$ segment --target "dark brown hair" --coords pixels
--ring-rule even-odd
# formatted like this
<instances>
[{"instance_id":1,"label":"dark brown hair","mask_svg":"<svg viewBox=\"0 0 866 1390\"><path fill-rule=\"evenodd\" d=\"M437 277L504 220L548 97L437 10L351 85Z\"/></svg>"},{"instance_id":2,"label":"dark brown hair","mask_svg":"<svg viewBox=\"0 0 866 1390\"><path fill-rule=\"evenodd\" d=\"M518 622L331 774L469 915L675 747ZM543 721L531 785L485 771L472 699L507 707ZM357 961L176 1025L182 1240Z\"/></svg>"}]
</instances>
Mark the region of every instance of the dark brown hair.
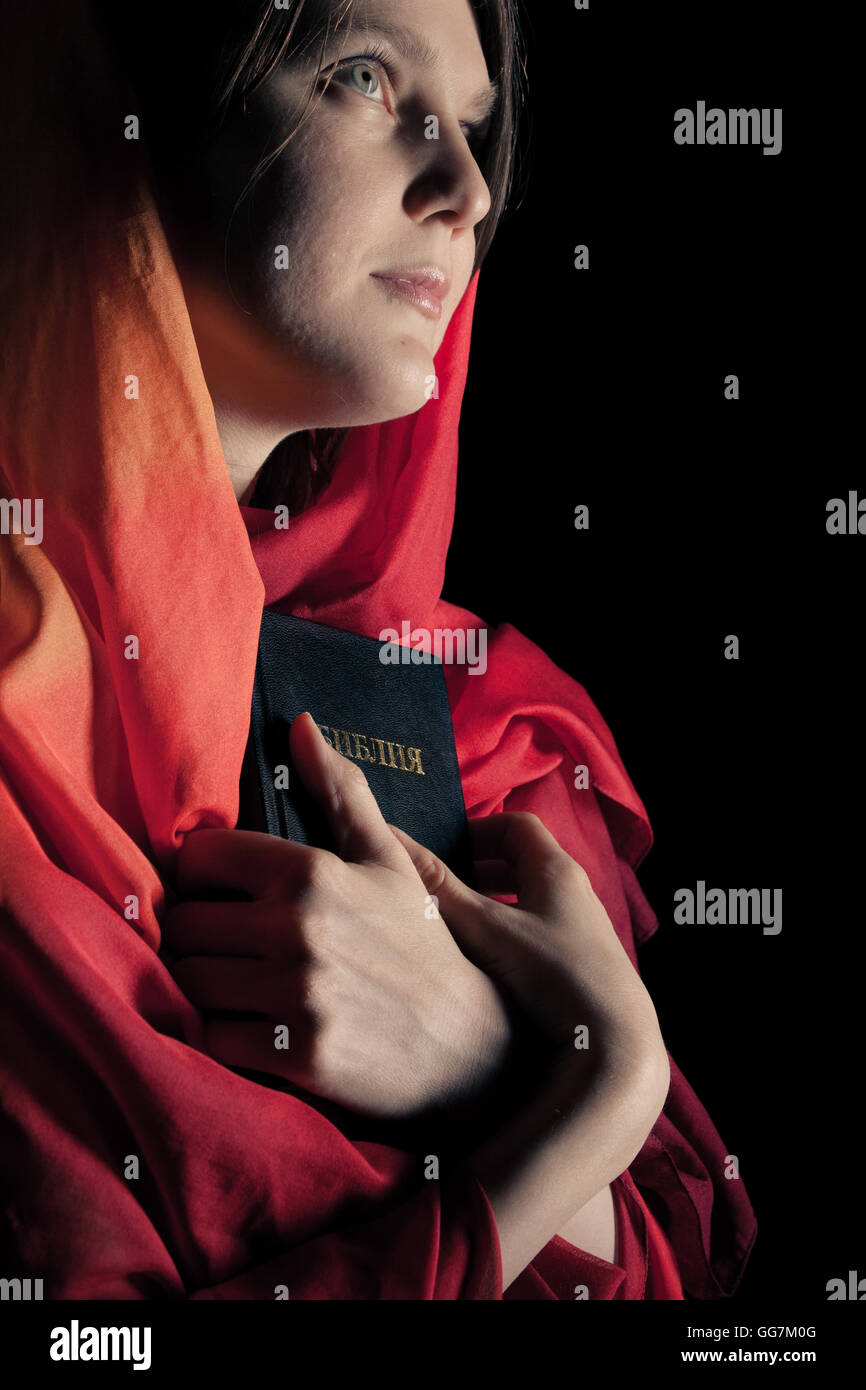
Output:
<instances>
[{"instance_id":1,"label":"dark brown hair","mask_svg":"<svg viewBox=\"0 0 866 1390\"><path fill-rule=\"evenodd\" d=\"M331 39L343 31L351 20L353 0L287 0L286 8L277 9L272 0L209 0L195 33L179 39L170 20L177 0L151 0L144 9L110 0L93 0L94 11L132 86L146 120L146 141L158 195L169 209L177 195L195 185L197 155L286 57L314 58L308 97L289 135L258 163L239 199L234 212L285 147L313 105L322 57ZM477 161L490 191L491 208L476 230L475 271L482 264L508 200L514 176L518 136L518 117L524 98L525 63L516 0L469 0L478 24L479 36L490 78L500 85L500 97L487 134L476 150ZM283 502L295 516L311 503L331 478L347 428L300 431L286 438L271 453L260 472L250 504L267 508Z\"/></svg>"}]
</instances>

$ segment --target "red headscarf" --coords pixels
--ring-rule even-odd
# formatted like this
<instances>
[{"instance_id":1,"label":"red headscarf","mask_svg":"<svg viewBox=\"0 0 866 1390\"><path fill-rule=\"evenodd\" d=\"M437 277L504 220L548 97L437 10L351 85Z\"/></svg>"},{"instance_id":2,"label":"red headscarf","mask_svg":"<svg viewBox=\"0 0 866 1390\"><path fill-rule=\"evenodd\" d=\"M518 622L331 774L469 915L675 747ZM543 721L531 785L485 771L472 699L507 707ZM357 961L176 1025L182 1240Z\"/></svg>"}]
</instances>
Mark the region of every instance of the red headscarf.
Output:
<instances>
[{"instance_id":1,"label":"red headscarf","mask_svg":"<svg viewBox=\"0 0 866 1390\"><path fill-rule=\"evenodd\" d=\"M478 277L459 304L436 359L438 394L412 417L351 431L332 482L310 510L276 531L271 513L236 505L180 285L147 184L122 134L129 103L74 2L59 15L31 5L12 18L3 84L17 99L5 159L17 149L20 220L7 227L2 266L7 339L0 406L0 497L43 504L41 544L20 533L0 537L0 998L3 1190L11 1241L3 1272L43 1278L46 1298L273 1298L283 1284L293 1298L495 1299L502 1296L497 1232L485 1193L467 1170L426 1182L418 1157L377 1143L352 1141L304 1101L241 1077L204 1054L202 1021L156 954L174 855L190 829L235 826L262 604L372 636L409 618L413 628L484 626L478 617L439 600L454 510L458 422ZM587 693L509 624L489 633L486 674L446 667L464 793L469 815L532 809L585 868L630 955L658 926L633 873L653 842L649 823L606 726ZM556 1237L507 1291L506 1298L622 1298L680 1297L670 1246L686 1292L701 1299L733 1292L754 1239L755 1221L741 1182L725 1179L725 1145L674 1062L668 1104L631 1169L613 1184L618 1217L617 1265L584 1253ZM78 144L74 110L86 111L115 175L106 179ZM592 789L573 790L574 764L589 765Z\"/></svg>"}]
</instances>

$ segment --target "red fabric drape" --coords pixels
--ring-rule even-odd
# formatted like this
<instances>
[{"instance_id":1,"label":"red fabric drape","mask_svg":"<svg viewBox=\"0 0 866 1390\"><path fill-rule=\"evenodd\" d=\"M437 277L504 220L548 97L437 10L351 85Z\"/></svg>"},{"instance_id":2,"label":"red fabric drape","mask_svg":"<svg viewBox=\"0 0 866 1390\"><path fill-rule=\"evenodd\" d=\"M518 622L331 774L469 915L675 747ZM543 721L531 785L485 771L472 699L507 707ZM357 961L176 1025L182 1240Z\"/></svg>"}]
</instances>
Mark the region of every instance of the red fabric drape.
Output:
<instances>
[{"instance_id":1,"label":"red fabric drape","mask_svg":"<svg viewBox=\"0 0 866 1390\"><path fill-rule=\"evenodd\" d=\"M8 1247L3 1273L43 1277L46 1298L271 1298L280 1284L295 1298L499 1299L502 1295L497 1234L485 1193L466 1171L425 1182L416 1157L376 1143L353 1142L303 1101L237 1076L204 1054L201 1017L182 995L157 954L172 858L191 828L235 825L262 602L371 636L408 618L414 628L481 626L480 618L439 600L454 506L457 435L478 277L458 307L436 360L439 393L412 417L352 431L331 486L310 510L277 532L270 514L235 503L179 282L138 157L121 135L129 100L86 23L86 7L73 0L57 15L32 6L4 20L2 88L10 105L3 171L19 195L0 237L5 362L0 387L0 497L43 501L41 543L16 533L0 536L0 1171ZM648 820L606 726L585 691L510 625L490 633L486 674L446 669L460 766L469 814L532 809L585 868L630 954L658 925L633 873L653 842ZM742 1184L724 1179L725 1146L675 1063L669 1102L639 1156L615 1186L620 1264L611 1265L554 1239L504 1295L509 1298L573 1298L579 1285L593 1298L679 1298L680 1288L702 1299L733 1292L755 1235L755 1221ZM570 769L586 762L592 789L574 791Z\"/></svg>"}]
</instances>

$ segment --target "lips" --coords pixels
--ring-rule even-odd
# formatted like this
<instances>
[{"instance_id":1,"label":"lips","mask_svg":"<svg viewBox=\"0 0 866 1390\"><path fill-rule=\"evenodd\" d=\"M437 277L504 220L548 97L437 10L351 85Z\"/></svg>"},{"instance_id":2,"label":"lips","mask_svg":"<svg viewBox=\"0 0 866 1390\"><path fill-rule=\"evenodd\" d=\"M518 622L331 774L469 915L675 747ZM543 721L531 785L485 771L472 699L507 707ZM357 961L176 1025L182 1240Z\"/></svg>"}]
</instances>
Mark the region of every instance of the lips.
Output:
<instances>
[{"instance_id":1,"label":"lips","mask_svg":"<svg viewBox=\"0 0 866 1390\"><path fill-rule=\"evenodd\" d=\"M451 283L450 279L440 267L431 265L413 269L397 269L373 273L375 278L413 285L430 296L442 301L448 296Z\"/></svg>"},{"instance_id":2,"label":"lips","mask_svg":"<svg viewBox=\"0 0 866 1390\"><path fill-rule=\"evenodd\" d=\"M450 287L450 280L440 268L431 266L417 269L409 269L375 273L370 277L378 280L392 302L401 302L415 308L426 317L434 321L440 320L443 312L443 303Z\"/></svg>"}]
</instances>

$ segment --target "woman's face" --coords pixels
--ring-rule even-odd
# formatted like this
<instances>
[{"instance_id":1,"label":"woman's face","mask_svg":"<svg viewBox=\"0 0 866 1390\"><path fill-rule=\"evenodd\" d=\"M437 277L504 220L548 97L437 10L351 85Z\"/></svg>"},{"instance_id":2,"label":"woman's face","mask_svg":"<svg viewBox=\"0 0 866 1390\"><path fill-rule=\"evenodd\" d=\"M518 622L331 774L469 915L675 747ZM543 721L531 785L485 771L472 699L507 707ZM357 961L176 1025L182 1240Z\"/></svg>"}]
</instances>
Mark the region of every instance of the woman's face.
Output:
<instances>
[{"instance_id":1,"label":"woman's face","mask_svg":"<svg viewBox=\"0 0 866 1390\"><path fill-rule=\"evenodd\" d=\"M320 90L342 51L343 57L316 106L233 218L226 257L225 235L230 213L255 166L287 134L309 88L310 66L284 65L248 99L246 112L224 127L203 171L207 213L188 220L175 252L208 387L233 408L290 429L334 427L377 422L415 412L430 396L435 353L473 272L476 225L490 209L489 191L475 159L473 124L482 132L491 85L469 0L356 0L348 37L343 28L323 55ZM434 295L424 311L385 277L426 267L439 269L447 284L438 317ZM432 53L402 52L407 39L425 43Z\"/></svg>"}]
</instances>

